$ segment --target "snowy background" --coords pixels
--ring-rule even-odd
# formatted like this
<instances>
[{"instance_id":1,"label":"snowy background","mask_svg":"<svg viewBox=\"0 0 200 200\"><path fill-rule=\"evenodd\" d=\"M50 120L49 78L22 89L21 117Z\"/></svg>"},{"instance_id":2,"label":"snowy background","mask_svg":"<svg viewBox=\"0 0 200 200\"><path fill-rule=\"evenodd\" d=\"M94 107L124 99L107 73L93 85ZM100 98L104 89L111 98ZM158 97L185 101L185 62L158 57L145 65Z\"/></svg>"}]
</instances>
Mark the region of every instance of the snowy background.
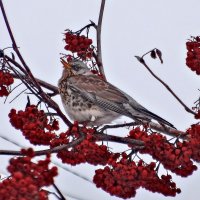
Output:
<instances>
[{"instance_id":1,"label":"snowy background","mask_svg":"<svg viewBox=\"0 0 200 200\"><path fill-rule=\"evenodd\" d=\"M168 120L179 129L184 131L195 121L163 86L149 74L149 72L134 58L135 54L140 56L155 47L161 50L163 54L164 63L162 66L158 60L147 59L146 61L154 72L167 83L184 102L191 108L194 102L199 96L199 77L189 70L185 65L186 50L185 45L186 40L191 36L195 36L200 34L199 25L200 14L199 10L200 4L200 0L150 0L142 0L138 1L130 0L123 1L117 0L111 0L106 2L103 24L102 37L103 59L106 75L109 81L128 93L148 109ZM75 31L88 24L90 19L97 23L100 4L100 0L57 0L59 1L39 0L6 0L4 2L7 15L18 45L27 63L32 70L34 75L39 78L56 85L61 74L62 68L59 60L60 53L64 53L63 33L65 29L69 28ZM105 199L115 200L120 199L111 196L100 189L97 189L94 184L74 175L66 170L71 170L80 174L91 180L94 173L94 168L88 165L80 165L76 167L65 165L66 169L60 169L60 175L56 179L56 183L66 197L71 196L66 199L94 200L107 200ZM12 97L10 97L4 106L4 99L0 99L0 135L8 138L24 146L29 146L29 144L21 135L21 134L9 125L7 114L11 108L24 109L24 97L23 95L10 104ZM197 199L200 194L199 186L200 172L198 171L187 179L174 176L173 177L178 186L182 189L182 193L174 197L178 200ZM170 200L175 198L167 197L140 189L137 193L135 199L140 200L149 199ZM11 46L11 42L7 33L2 16L0 14L0 49ZM9 156L1 156L0 173L5 175L7 174L6 167ZM0 139L0 149L20 149L15 145L7 142L3 139ZM58 96L54 99L62 106ZM11 51L7 49L7 54Z\"/></svg>"}]
</instances>

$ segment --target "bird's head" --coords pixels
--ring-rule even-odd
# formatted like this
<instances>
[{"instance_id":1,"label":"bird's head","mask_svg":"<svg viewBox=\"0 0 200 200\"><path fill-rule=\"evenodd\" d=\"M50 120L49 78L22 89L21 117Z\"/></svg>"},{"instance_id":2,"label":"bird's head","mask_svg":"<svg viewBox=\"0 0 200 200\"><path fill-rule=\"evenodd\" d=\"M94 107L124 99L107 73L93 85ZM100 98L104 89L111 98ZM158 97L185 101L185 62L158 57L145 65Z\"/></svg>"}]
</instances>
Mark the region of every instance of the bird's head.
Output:
<instances>
[{"instance_id":1,"label":"bird's head","mask_svg":"<svg viewBox=\"0 0 200 200\"><path fill-rule=\"evenodd\" d=\"M69 62L67 62L63 59L61 59L61 63L62 63L64 68L63 73L69 77L71 76L80 75L84 75L91 74L91 72L85 63L79 60L75 60L75 59Z\"/></svg>"}]
</instances>

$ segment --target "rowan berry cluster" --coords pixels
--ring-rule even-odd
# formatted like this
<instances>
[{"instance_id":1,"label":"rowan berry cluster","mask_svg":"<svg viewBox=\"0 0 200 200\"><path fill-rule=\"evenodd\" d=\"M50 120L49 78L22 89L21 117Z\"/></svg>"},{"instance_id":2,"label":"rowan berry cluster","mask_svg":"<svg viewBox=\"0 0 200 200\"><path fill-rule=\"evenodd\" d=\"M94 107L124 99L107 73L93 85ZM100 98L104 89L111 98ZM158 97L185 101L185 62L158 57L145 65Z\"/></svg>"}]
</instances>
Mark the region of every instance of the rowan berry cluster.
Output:
<instances>
[{"instance_id":1,"label":"rowan berry cluster","mask_svg":"<svg viewBox=\"0 0 200 200\"><path fill-rule=\"evenodd\" d=\"M32 144L39 145L50 145L50 141L56 137L54 131L59 129L58 123L59 122L55 120L51 123L49 123L49 121L46 114L45 114L43 110L38 110L38 108L34 105L32 105L28 107L23 111L21 110L17 112L15 109L12 109L9 114L10 121L12 125L13 126L17 129L20 129L27 140L28 139Z\"/></svg>"},{"instance_id":2,"label":"rowan berry cluster","mask_svg":"<svg viewBox=\"0 0 200 200\"><path fill-rule=\"evenodd\" d=\"M192 159L196 161L196 162L200 162L200 150L199 152L200 146L200 126L199 124L195 124L191 126L192 127L187 130L188 136L189 134L188 146L192 151Z\"/></svg>"},{"instance_id":3,"label":"rowan berry cluster","mask_svg":"<svg viewBox=\"0 0 200 200\"><path fill-rule=\"evenodd\" d=\"M92 56L94 48L91 46L92 42L92 39L90 39L83 35L78 35L80 34L73 33L69 31L65 33L65 41L67 45L66 44L65 49L72 52L73 53L77 53L77 56L83 60L87 60L85 59L89 58L89 60ZM69 59L71 58L69 57L68 57Z\"/></svg>"},{"instance_id":4,"label":"rowan berry cluster","mask_svg":"<svg viewBox=\"0 0 200 200\"><path fill-rule=\"evenodd\" d=\"M54 177L58 175L56 167L49 168L50 160L49 155L45 160L41 160L36 163L31 161L32 157L26 156L25 157L21 157L13 158L10 160L10 164L8 167L8 171L11 173L10 177L4 180L0 183L0 200L30 200L34 199L43 200L48 200L48 193L44 190L42 190L42 187L52 185L54 181Z\"/></svg>"},{"instance_id":5,"label":"rowan berry cluster","mask_svg":"<svg viewBox=\"0 0 200 200\"><path fill-rule=\"evenodd\" d=\"M145 164L141 159L137 164L133 161L131 161L127 158L122 157L121 160L117 161L111 158L109 162L110 166L107 166L103 169L99 169L95 171L95 175L93 180L97 187L99 187L111 194L125 199L133 197L136 195L136 190L141 187L151 191L161 193L166 196L175 196L176 194L181 192L179 188L176 188L176 184L171 180L171 176L167 175L167 176L162 175L160 179L157 174L155 168L155 163Z\"/></svg>"},{"instance_id":6,"label":"rowan berry cluster","mask_svg":"<svg viewBox=\"0 0 200 200\"><path fill-rule=\"evenodd\" d=\"M9 87L12 83L13 85L14 80L12 76L9 72L10 71L0 70L0 97L7 96L9 95Z\"/></svg>"},{"instance_id":7,"label":"rowan berry cluster","mask_svg":"<svg viewBox=\"0 0 200 200\"><path fill-rule=\"evenodd\" d=\"M170 143L166 138L166 137L162 135L157 133L150 134L146 133L148 132L142 131L138 128L131 130L129 134L129 137L133 139L137 139L141 140L145 142L145 148L138 151L142 154L150 154L155 160L160 161L165 168L169 170L178 175L185 177L191 175L197 168L193 163L193 161L191 160L193 152L191 148L188 146L188 142L185 141L183 142L178 141L174 144Z\"/></svg>"},{"instance_id":8,"label":"rowan berry cluster","mask_svg":"<svg viewBox=\"0 0 200 200\"><path fill-rule=\"evenodd\" d=\"M86 163L86 162L93 165L105 165L110 157L111 153L108 151L108 147L102 144L100 145L96 143L95 138L91 135L94 133L94 129L88 128L85 127L81 128L75 123L71 130L66 133L62 133L59 137L51 141L51 147L53 147L64 144L68 144L70 140L71 141L78 138L80 135L79 131L85 134L85 139L79 144L70 149L68 149L62 150L58 152L57 157L61 159L63 163L67 163L72 165L76 165L82 163Z\"/></svg>"},{"instance_id":9,"label":"rowan berry cluster","mask_svg":"<svg viewBox=\"0 0 200 200\"><path fill-rule=\"evenodd\" d=\"M67 163L72 165L76 165L82 163L86 163L86 162L93 165L104 165L106 164L111 153L108 151L108 147L104 145L99 145L95 143L88 140L86 136L86 139L78 145L74 147L70 150L63 150L58 152L57 157L61 159L63 163Z\"/></svg>"},{"instance_id":10,"label":"rowan berry cluster","mask_svg":"<svg viewBox=\"0 0 200 200\"><path fill-rule=\"evenodd\" d=\"M196 37L192 37L192 39L190 41L186 42L186 46L188 51L187 54L186 60L186 64L191 70L196 72L196 74L200 75L200 37L198 36Z\"/></svg>"}]
</instances>

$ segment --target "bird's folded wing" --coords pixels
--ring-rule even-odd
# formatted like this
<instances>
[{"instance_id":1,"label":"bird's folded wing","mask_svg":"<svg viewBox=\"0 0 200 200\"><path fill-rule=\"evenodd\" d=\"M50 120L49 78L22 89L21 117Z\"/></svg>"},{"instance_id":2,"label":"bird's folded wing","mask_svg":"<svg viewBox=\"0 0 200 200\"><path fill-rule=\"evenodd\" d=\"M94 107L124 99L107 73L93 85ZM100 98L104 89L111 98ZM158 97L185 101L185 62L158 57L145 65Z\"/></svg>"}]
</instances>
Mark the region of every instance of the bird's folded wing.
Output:
<instances>
[{"instance_id":1,"label":"bird's folded wing","mask_svg":"<svg viewBox=\"0 0 200 200\"><path fill-rule=\"evenodd\" d=\"M77 75L79 76L74 76L68 79L68 85L72 90L77 91L80 95L89 100L100 107L106 109L108 109L126 116L132 115L125 109L124 108L123 104L128 102L128 100L126 96L119 90L116 87L109 83L99 78L94 75L85 76L83 75Z\"/></svg>"}]
</instances>

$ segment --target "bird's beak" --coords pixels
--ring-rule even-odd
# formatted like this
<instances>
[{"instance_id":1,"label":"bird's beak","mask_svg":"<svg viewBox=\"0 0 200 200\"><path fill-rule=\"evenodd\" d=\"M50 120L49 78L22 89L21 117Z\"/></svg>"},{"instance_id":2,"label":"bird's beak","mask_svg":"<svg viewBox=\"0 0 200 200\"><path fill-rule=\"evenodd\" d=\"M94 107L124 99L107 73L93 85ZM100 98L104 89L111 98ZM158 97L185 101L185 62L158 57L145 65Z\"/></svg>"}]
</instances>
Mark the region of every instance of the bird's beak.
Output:
<instances>
[{"instance_id":1,"label":"bird's beak","mask_svg":"<svg viewBox=\"0 0 200 200\"><path fill-rule=\"evenodd\" d=\"M62 63L64 68L68 69L72 68L71 67L70 63L66 62L62 57L61 59L61 63Z\"/></svg>"}]
</instances>

